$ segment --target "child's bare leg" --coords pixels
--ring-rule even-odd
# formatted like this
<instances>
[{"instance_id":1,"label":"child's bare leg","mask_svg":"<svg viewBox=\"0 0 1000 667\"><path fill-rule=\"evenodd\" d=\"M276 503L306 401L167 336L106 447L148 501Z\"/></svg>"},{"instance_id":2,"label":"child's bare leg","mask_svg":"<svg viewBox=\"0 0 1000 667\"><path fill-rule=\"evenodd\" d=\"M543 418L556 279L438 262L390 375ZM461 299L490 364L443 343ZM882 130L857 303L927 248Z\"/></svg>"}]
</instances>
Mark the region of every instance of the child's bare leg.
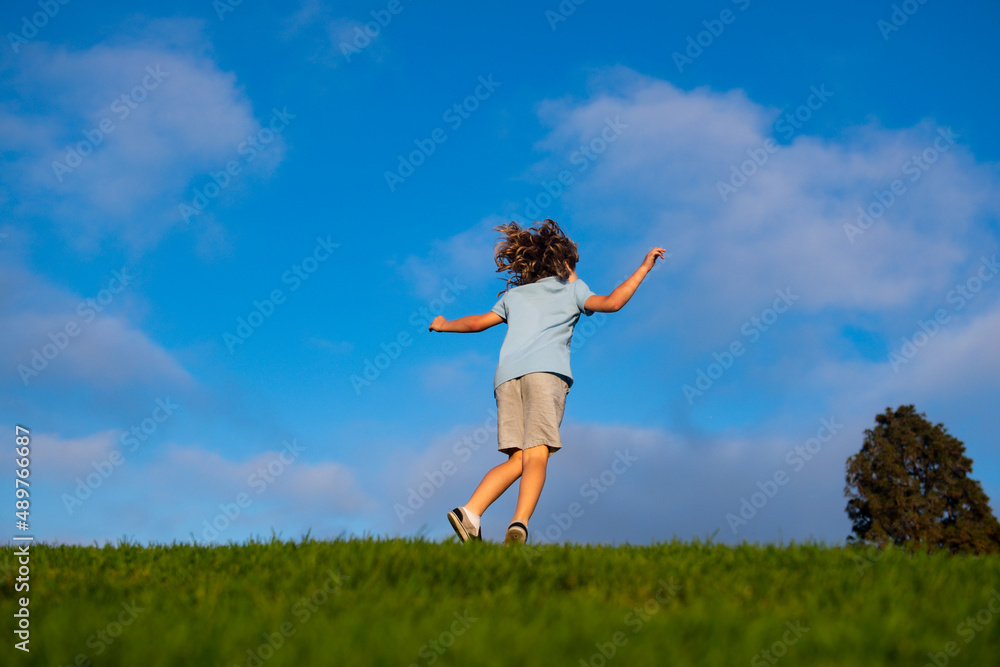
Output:
<instances>
[{"instance_id":1,"label":"child's bare leg","mask_svg":"<svg viewBox=\"0 0 1000 667\"><path fill-rule=\"evenodd\" d=\"M545 481L547 460L549 455L549 448L545 445L539 445L524 450L522 461L522 474L519 489L518 499L514 514L513 521L519 521L527 525L529 519L534 511Z\"/></svg>"},{"instance_id":2,"label":"child's bare leg","mask_svg":"<svg viewBox=\"0 0 1000 667\"><path fill-rule=\"evenodd\" d=\"M487 507L500 497L522 473L522 450L516 450L507 461L496 466L486 474L465 507L472 512L481 516Z\"/></svg>"}]
</instances>

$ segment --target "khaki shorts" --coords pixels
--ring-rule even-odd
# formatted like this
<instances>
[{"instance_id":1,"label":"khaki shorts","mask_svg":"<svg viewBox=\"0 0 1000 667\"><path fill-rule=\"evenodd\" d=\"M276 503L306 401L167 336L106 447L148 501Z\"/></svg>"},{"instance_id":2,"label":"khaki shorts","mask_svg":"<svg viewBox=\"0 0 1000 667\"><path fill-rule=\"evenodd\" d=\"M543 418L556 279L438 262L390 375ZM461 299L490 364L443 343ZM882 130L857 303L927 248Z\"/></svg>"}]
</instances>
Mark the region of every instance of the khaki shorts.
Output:
<instances>
[{"instance_id":1,"label":"khaki shorts","mask_svg":"<svg viewBox=\"0 0 1000 667\"><path fill-rule=\"evenodd\" d=\"M504 382L495 389L498 424L498 450L509 455L518 450L540 445L548 445L550 454L562 447L559 432L567 396L570 389L569 384L558 374L547 372L533 372Z\"/></svg>"}]
</instances>

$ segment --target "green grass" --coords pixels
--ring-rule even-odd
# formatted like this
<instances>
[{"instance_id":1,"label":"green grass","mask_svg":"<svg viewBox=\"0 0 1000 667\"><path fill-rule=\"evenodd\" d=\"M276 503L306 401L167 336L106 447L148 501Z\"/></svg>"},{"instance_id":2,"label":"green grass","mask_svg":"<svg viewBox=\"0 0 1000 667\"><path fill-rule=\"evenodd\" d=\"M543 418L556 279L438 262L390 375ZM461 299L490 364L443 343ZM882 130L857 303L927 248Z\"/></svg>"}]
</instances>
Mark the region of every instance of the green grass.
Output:
<instances>
[{"instance_id":1,"label":"green grass","mask_svg":"<svg viewBox=\"0 0 1000 667\"><path fill-rule=\"evenodd\" d=\"M813 544L728 546L703 542L610 547L572 545L508 548L495 544L369 538L321 542L257 542L210 547L193 545L35 546L31 554L31 653L14 650L14 612L17 608L13 547L1 549L6 576L0 588L4 664L168 666L185 665L582 665L809 665L925 665L930 651L951 665L993 665L1000 654L1000 614L988 610L993 589L1000 590L1000 558L861 551ZM783 656L768 659L759 652L773 648ZM269 651L265 633L280 647Z\"/></svg>"}]
</instances>

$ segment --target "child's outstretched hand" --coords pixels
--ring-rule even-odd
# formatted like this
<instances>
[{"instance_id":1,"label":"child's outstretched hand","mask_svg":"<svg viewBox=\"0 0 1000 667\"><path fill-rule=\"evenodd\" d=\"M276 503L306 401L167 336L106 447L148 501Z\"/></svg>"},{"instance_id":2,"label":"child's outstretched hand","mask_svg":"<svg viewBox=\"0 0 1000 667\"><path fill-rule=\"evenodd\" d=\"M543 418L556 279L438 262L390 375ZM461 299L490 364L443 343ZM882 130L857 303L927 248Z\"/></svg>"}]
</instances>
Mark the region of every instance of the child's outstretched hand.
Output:
<instances>
[{"instance_id":1,"label":"child's outstretched hand","mask_svg":"<svg viewBox=\"0 0 1000 667\"><path fill-rule=\"evenodd\" d=\"M662 248L654 248L648 252L643 261L642 266L648 270L652 269L657 258L664 258L666 254L666 250Z\"/></svg>"},{"instance_id":2,"label":"child's outstretched hand","mask_svg":"<svg viewBox=\"0 0 1000 667\"><path fill-rule=\"evenodd\" d=\"M433 332L436 331L440 331L440 326L447 321L443 315L439 315L429 324L429 331Z\"/></svg>"}]
</instances>

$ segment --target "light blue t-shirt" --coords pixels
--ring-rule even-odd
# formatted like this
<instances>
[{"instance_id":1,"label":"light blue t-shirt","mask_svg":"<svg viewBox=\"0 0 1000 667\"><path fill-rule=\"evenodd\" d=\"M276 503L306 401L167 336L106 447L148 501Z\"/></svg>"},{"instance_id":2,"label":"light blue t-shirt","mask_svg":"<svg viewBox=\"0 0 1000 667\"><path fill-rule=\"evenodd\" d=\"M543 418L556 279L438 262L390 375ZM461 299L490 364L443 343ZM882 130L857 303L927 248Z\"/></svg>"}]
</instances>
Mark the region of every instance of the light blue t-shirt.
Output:
<instances>
[{"instance_id":1,"label":"light blue t-shirt","mask_svg":"<svg viewBox=\"0 0 1000 667\"><path fill-rule=\"evenodd\" d=\"M526 285L520 285L507 290L491 310L507 322L507 332L501 348L494 383L495 388L506 381L533 372L551 372L563 376L570 387L573 383L570 365L570 347L573 330L581 312L589 316L595 312L585 308L585 301L595 293L579 278L570 283L556 276L549 276Z\"/></svg>"}]
</instances>

